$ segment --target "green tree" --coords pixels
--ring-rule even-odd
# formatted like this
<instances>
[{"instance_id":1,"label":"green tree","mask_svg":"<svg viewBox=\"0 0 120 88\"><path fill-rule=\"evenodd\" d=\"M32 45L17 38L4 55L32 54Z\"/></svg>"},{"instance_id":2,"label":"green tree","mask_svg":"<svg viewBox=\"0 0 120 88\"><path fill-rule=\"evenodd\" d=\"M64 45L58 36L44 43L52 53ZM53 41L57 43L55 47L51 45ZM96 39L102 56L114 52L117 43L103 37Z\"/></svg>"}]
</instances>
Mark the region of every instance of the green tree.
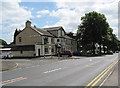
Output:
<instances>
[{"instance_id":1,"label":"green tree","mask_svg":"<svg viewBox=\"0 0 120 88\"><path fill-rule=\"evenodd\" d=\"M114 52L118 50L119 41L114 33L113 35L112 33L112 39L111 46L111 50Z\"/></svg>"},{"instance_id":2,"label":"green tree","mask_svg":"<svg viewBox=\"0 0 120 88\"><path fill-rule=\"evenodd\" d=\"M110 50L110 49L111 45L110 47L112 41L112 37L113 29L109 27L108 26L107 33L102 39L102 42L104 50L104 54L105 52L105 46L107 46L107 51Z\"/></svg>"},{"instance_id":3,"label":"green tree","mask_svg":"<svg viewBox=\"0 0 120 88\"><path fill-rule=\"evenodd\" d=\"M78 37L78 41L80 41L80 43L81 43L83 47L88 45L91 44L92 46L93 52L95 55L95 44L98 43L99 43L100 47L101 46L103 38L107 33L107 28L108 30L109 25L106 21L106 16L105 18L104 14L98 13L94 11L86 14L84 15L86 16L81 17L82 22L81 23L78 27L77 35Z\"/></svg>"},{"instance_id":4,"label":"green tree","mask_svg":"<svg viewBox=\"0 0 120 88\"><path fill-rule=\"evenodd\" d=\"M7 45L7 42L1 39L0 40L0 45Z\"/></svg>"},{"instance_id":5,"label":"green tree","mask_svg":"<svg viewBox=\"0 0 120 88\"><path fill-rule=\"evenodd\" d=\"M120 42L117 38L115 34L113 34L113 29L109 27L107 31L107 35L105 37L103 41L103 45L106 46L107 46L107 51L110 50L114 51L114 52L118 50L119 46L119 42Z\"/></svg>"}]
</instances>

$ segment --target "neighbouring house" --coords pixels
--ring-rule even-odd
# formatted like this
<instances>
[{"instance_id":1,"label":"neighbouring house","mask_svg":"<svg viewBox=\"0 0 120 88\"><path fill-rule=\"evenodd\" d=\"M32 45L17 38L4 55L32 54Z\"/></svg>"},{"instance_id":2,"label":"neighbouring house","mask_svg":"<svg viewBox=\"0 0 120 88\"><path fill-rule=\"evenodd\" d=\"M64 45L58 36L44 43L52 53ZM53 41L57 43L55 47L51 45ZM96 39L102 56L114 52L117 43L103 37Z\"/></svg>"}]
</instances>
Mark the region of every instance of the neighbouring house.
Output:
<instances>
[{"instance_id":1,"label":"neighbouring house","mask_svg":"<svg viewBox=\"0 0 120 88\"><path fill-rule=\"evenodd\" d=\"M55 27L45 28L41 29L36 27L37 26L31 26L31 22L29 21L28 20L25 24L25 28L16 36L16 42L14 47L12 47L13 56L16 57L29 57L36 56L34 57L39 56L50 55L54 55L58 52L60 52L66 50L70 50L72 52L77 50L77 43L76 39L72 38L68 36L63 28L64 27L58 26L60 27Z\"/></svg>"},{"instance_id":2,"label":"neighbouring house","mask_svg":"<svg viewBox=\"0 0 120 88\"><path fill-rule=\"evenodd\" d=\"M67 33L66 34L66 35L72 38L77 40L77 38L76 33L69 32Z\"/></svg>"}]
</instances>

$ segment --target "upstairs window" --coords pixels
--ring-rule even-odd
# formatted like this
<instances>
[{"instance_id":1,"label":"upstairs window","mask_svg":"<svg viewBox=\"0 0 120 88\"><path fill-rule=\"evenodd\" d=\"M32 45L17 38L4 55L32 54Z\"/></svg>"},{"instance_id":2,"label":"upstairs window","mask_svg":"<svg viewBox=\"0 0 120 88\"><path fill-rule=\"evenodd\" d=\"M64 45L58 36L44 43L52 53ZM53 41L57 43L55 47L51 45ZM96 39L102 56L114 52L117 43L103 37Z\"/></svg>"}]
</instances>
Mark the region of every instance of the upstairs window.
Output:
<instances>
[{"instance_id":1,"label":"upstairs window","mask_svg":"<svg viewBox=\"0 0 120 88\"><path fill-rule=\"evenodd\" d=\"M54 38L51 38L51 43L54 44Z\"/></svg>"},{"instance_id":2,"label":"upstairs window","mask_svg":"<svg viewBox=\"0 0 120 88\"><path fill-rule=\"evenodd\" d=\"M59 42L59 39L57 39L57 42Z\"/></svg>"},{"instance_id":3,"label":"upstairs window","mask_svg":"<svg viewBox=\"0 0 120 88\"><path fill-rule=\"evenodd\" d=\"M22 42L22 38L20 36L19 38L19 42Z\"/></svg>"},{"instance_id":4,"label":"upstairs window","mask_svg":"<svg viewBox=\"0 0 120 88\"><path fill-rule=\"evenodd\" d=\"M44 44L47 44L48 42L48 37L45 37L44 40Z\"/></svg>"}]
</instances>

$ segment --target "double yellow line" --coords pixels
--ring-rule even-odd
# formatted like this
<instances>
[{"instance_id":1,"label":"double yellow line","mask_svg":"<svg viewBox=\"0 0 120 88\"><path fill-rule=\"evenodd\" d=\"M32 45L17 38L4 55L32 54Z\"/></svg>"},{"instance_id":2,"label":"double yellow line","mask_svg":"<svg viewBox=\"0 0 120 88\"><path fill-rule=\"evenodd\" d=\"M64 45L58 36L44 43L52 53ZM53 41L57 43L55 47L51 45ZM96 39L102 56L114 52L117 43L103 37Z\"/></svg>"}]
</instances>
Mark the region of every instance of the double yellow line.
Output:
<instances>
[{"instance_id":1,"label":"double yellow line","mask_svg":"<svg viewBox=\"0 0 120 88\"><path fill-rule=\"evenodd\" d=\"M119 60L115 60L115 61L102 72L89 83L85 88L91 87L89 88L91 88L97 84L100 80L101 79L102 79L109 70L114 66L115 66L115 65L118 61Z\"/></svg>"}]
</instances>

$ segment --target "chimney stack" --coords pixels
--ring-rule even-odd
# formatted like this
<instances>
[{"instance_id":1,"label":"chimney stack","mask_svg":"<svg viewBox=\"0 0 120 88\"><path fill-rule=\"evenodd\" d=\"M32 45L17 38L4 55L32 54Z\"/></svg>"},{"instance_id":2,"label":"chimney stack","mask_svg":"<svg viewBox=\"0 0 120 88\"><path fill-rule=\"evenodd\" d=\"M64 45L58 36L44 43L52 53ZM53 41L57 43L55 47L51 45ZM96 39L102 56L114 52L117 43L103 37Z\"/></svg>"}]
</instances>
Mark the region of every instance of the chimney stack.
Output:
<instances>
[{"instance_id":1,"label":"chimney stack","mask_svg":"<svg viewBox=\"0 0 120 88\"><path fill-rule=\"evenodd\" d=\"M31 22L28 20L27 19L26 26L27 28L31 27Z\"/></svg>"}]
</instances>

